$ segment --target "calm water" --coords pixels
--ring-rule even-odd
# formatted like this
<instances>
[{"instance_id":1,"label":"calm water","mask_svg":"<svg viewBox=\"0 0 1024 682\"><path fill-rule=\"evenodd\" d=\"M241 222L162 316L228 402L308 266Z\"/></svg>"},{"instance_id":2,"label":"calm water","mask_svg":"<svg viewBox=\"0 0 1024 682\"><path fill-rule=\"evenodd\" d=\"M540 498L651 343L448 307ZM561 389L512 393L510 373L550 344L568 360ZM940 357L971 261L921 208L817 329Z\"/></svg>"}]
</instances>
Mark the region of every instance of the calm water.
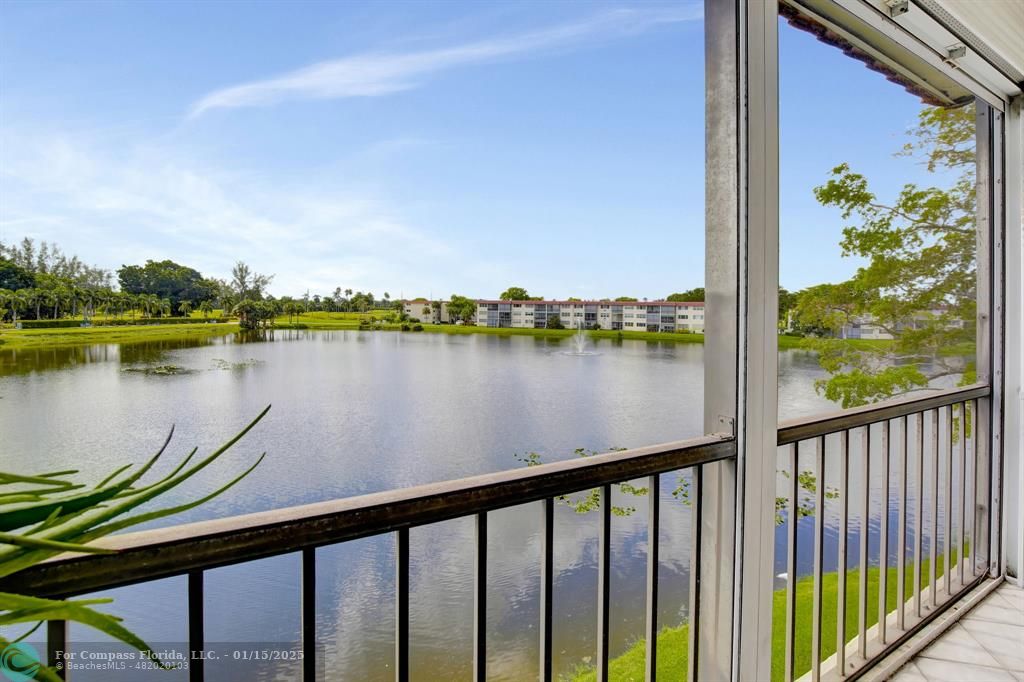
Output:
<instances>
[{"instance_id":1,"label":"calm water","mask_svg":"<svg viewBox=\"0 0 1024 682\"><path fill-rule=\"evenodd\" d=\"M215 517L329 499L522 466L516 455L538 451L546 462L571 456L574 448L630 447L700 435L702 422L703 346L599 339L584 356L568 355L569 341L516 337L344 332L276 332L262 340L227 337L180 342L0 353L0 457L5 468L28 472L74 467L97 479L125 461L139 461L156 449L172 423L177 426L169 461L195 447L209 452L271 402L269 416L208 474L175 494L178 501L214 488L266 450L268 457L252 476L220 498L167 523ZM327 548L318 552L318 630L330 679L393 679L393 540L384 536ZM468 677L472 628L472 521L460 520L412 530L413 674L421 679ZM532 504L491 514L489 586L490 678L518 681L535 675L538 607L539 505ZM206 629L208 641L294 642L299 632L298 556L290 555L208 572ZM588 661L594 650L597 519L560 506L556 519L555 664L562 673ZM643 500L620 495L619 505L636 505L637 512L613 521L613 654L642 636L646 521ZM185 641L184 578L114 591L116 609L136 631L155 642ZM690 509L670 496L678 477L664 476L661 623L685 621ZM821 373L813 356L797 350L780 353L780 417L785 418L832 408L812 388ZM127 370L174 364L189 371L172 377ZM263 679L292 679L294 668L260 674ZM97 636L74 630L71 637L95 641Z\"/></svg>"}]
</instances>

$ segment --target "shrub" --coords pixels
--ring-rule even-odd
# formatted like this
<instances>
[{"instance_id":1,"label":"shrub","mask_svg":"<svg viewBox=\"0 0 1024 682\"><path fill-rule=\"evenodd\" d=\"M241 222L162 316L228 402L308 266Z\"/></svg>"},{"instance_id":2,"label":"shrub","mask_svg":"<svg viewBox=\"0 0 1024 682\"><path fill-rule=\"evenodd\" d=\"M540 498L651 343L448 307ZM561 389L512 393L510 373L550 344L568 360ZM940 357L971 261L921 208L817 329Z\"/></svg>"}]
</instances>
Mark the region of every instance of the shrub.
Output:
<instances>
[{"instance_id":1,"label":"shrub","mask_svg":"<svg viewBox=\"0 0 1024 682\"><path fill-rule=\"evenodd\" d=\"M39 320L20 320L23 329L59 328L65 328L78 327L82 326L82 320L64 319L53 320L41 319Z\"/></svg>"},{"instance_id":2,"label":"shrub","mask_svg":"<svg viewBox=\"0 0 1024 682\"><path fill-rule=\"evenodd\" d=\"M411 328L409 324L405 323L404 322L401 326L401 331L408 332Z\"/></svg>"},{"instance_id":3,"label":"shrub","mask_svg":"<svg viewBox=\"0 0 1024 682\"><path fill-rule=\"evenodd\" d=\"M104 320L93 320L90 325L94 327L111 326L131 326L161 324L200 324L218 322L228 322L227 318L209 318L209 320L185 318L181 317L169 317L165 318L132 318ZM42 319L40 320L19 320L23 329L68 328L82 327L83 321L76 319Z\"/></svg>"},{"instance_id":4,"label":"shrub","mask_svg":"<svg viewBox=\"0 0 1024 682\"><path fill-rule=\"evenodd\" d=\"M422 324L416 324L412 325L412 331L415 332L422 332L424 329Z\"/></svg>"}]
</instances>

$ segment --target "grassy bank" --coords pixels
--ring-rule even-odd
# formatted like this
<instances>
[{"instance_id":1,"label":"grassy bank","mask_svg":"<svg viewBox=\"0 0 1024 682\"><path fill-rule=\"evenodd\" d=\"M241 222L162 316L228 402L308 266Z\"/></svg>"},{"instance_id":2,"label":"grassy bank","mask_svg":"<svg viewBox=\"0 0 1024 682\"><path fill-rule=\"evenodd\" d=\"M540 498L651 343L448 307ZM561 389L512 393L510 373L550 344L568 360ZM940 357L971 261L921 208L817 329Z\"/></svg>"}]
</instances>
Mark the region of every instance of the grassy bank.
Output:
<instances>
[{"instance_id":1,"label":"grassy bank","mask_svg":"<svg viewBox=\"0 0 1024 682\"><path fill-rule=\"evenodd\" d=\"M505 336L528 336L540 338L569 338L577 332L569 329L499 328L463 325L439 324L422 324L423 332L457 335L482 334ZM295 325L289 325L287 316L276 319L277 326L281 328L296 327L310 329L341 329L358 330L360 318L369 319L369 315L350 313L308 313L292 319ZM596 330L585 332L590 339L630 340L683 343L704 343L705 334L694 333ZM781 334L778 338L779 350L806 348L806 340L802 337ZM851 348L864 349L885 347L892 342L883 340L849 339L845 341ZM377 322L381 331L400 331L401 324Z\"/></svg>"},{"instance_id":2,"label":"grassy bank","mask_svg":"<svg viewBox=\"0 0 1024 682\"><path fill-rule=\"evenodd\" d=\"M238 323L223 323L217 324L197 323L195 324L178 324L113 327L64 328L21 330L10 329L0 331L0 351L8 349L29 349L113 343L119 344L160 340L172 340L229 334L239 329Z\"/></svg>"},{"instance_id":3,"label":"grassy bank","mask_svg":"<svg viewBox=\"0 0 1024 682\"><path fill-rule=\"evenodd\" d=\"M184 338L228 333L239 330L236 323L208 324L196 313L192 314L197 324L178 324L113 327L102 326L102 318L93 318L97 326L86 328L63 328L24 330L0 329L0 348L37 348L100 343L125 343L158 339ZM401 332L402 324L382 322L384 311L372 311L368 313L331 313L321 312L305 313L296 317L280 316L274 321L277 329L339 330L359 330L361 322L370 322L379 331ZM574 335L576 331L567 329L498 328L458 325L423 324L423 333L458 335L479 334L503 336L528 336L538 338L563 339ZM705 335L694 333L595 330L586 332L588 338L602 340L633 340L650 342L691 343L704 344ZM780 350L805 348L805 338L782 335L777 338ZM872 340L846 340L854 348L865 348L883 346L891 342Z\"/></svg>"},{"instance_id":4,"label":"grassy bank","mask_svg":"<svg viewBox=\"0 0 1024 682\"><path fill-rule=\"evenodd\" d=\"M807 577L798 580L796 586L796 640L795 671L798 677L810 670L811 661L813 578ZM687 667L688 624L664 629L658 634L658 677L665 679L686 679ZM837 628L838 572L823 575L822 588L822 636L821 651L823 660L835 653ZM784 675L785 629L785 589L775 591L773 598L772 667L772 682L783 680ZM610 662L610 679L626 682L643 681L646 651L646 641L640 640L621 655ZM847 572L846 599L846 635L848 640L858 633L858 610L859 570ZM867 627L877 624L880 568L868 568ZM894 610L897 603L897 568L889 568L887 572L887 612ZM568 678L576 682L590 682L597 679L593 668L582 668ZM913 594L913 567L908 565L905 573L906 581L905 600ZM930 564L926 558L922 563L922 587L927 582ZM937 575L942 576L944 557L940 556L937 561Z\"/></svg>"}]
</instances>

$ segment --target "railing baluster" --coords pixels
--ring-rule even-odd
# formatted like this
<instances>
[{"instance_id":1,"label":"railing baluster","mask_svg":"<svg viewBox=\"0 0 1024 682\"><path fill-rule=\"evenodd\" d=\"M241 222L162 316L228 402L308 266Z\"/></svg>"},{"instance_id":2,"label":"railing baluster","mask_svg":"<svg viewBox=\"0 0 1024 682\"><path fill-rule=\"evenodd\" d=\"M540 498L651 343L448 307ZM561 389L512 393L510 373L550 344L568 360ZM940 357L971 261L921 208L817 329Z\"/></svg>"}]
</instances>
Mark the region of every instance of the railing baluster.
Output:
<instances>
[{"instance_id":1,"label":"railing baluster","mask_svg":"<svg viewBox=\"0 0 1024 682\"><path fill-rule=\"evenodd\" d=\"M907 451L908 441L908 421L905 416L900 419L901 427L900 457L901 463L898 494L899 500L897 539L897 626L900 631L905 629L905 593L906 587L905 578L907 505L907 477L908 455Z\"/></svg>"},{"instance_id":2,"label":"railing baluster","mask_svg":"<svg viewBox=\"0 0 1024 682\"><path fill-rule=\"evenodd\" d=\"M795 674L796 594L797 566L797 543L799 479L799 443L792 443L789 448L790 452L789 470L790 474L790 486L787 516L787 576L786 599L786 639L785 662L785 681L792 682L795 678Z\"/></svg>"},{"instance_id":3,"label":"railing baluster","mask_svg":"<svg viewBox=\"0 0 1024 682\"><path fill-rule=\"evenodd\" d=\"M403 528L396 531L396 570L395 585L396 607L395 638L395 672L397 682L408 682L410 670L409 665L410 614L409 603L410 583L409 528Z\"/></svg>"},{"instance_id":4,"label":"railing baluster","mask_svg":"<svg viewBox=\"0 0 1024 682\"><path fill-rule=\"evenodd\" d=\"M691 537L690 560L690 575L688 601L688 665L687 678L688 682L697 682L699 674L699 663L698 650L700 615L700 595L701 580L700 553L702 529L702 497L703 469L701 464L691 469L691 482L689 499L691 503Z\"/></svg>"},{"instance_id":5,"label":"railing baluster","mask_svg":"<svg viewBox=\"0 0 1024 682\"><path fill-rule=\"evenodd\" d=\"M930 598L932 608L937 607L937 591L938 531L939 527L938 514L939 482L939 429L940 409L932 410L931 427L932 473L931 520L931 530L929 548L930 566L929 570Z\"/></svg>"},{"instance_id":6,"label":"railing baluster","mask_svg":"<svg viewBox=\"0 0 1024 682\"><path fill-rule=\"evenodd\" d=\"M978 400L972 400L970 404L971 434L971 468L972 472L970 528L971 528L970 565L972 578L977 577L977 544L978 540L977 517L977 509L978 501L977 497L978 481L978 455L979 451L978 442Z\"/></svg>"},{"instance_id":7,"label":"railing baluster","mask_svg":"<svg viewBox=\"0 0 1024 682\"><path fill-rule=\"evenodd\" d=\"M541 549L542 554L540 584L540 650L539 654L540 666L540 682L551 682L553 666L552 646L553 600L554 506L555 502L553 498L546 498L542 503L542 523L543 527Z\"/></svg>"},{"instance_id":8,"label":"railing baluster","mask_svg":"<svg viewBox=\"0 0 1024 682\"><path fill-rule=\"evenodd\" d=\"M922 549L924 481L924 412L916 414L916 434L917 438L916 455L916 507L914 517L914 558L913 583L914 613L917 618L922 618L921 601L921 569Z\"/></svg>"},{"instance_id":9,"label":"railing baluster","mask_svg":"<svg viewBox=\"0 0 1024 682\"><path fill-rule=\"evenodd\" d=\"M52 620L47 622L47 666L54 668L60 665L56 675L61 679L69 679L66 666L68 649L68 621L58 621Z\"/></svg>"},{"instance_id":10,"label":"railing baluster","mask_svg":"<svg viewBox=\"0 0 1024 682\"><path fill-rule=\"evenodd\" d=\"M314 682L316 678L316 548L309 547L302 550L300 587L301 593L301 643L303 656L302 671L302 678L304 682Z\"/></svg>"},{"instance_id":11,"label":"railing baluster","mask_svg":"<svg viewBox=\"0 0 1024 682\"><path fill-rule=\"evenodd\" d=\"M825 475L824 471L825 453L825 436L821 436L816 439L816 469L817 481L815 487L815 513L813 563L814 581L812 603L812 639L811 643L812 679L816 682L820 680L821 672L822 600L822 577L825 501Z\"/></svg>"},{"instance_id":12,"label":"railing baluster","mask_svg":"<svg viewBox=\"0 0 1024 682\"><path fill-rule=\"evenodd\" d=\"M478 682L484 682L486 678L487 651L486 646L487 616L487 607L486 603L487 589L487 512L476 514L476 525L475 536L476 552L474 572L475 599L474 610L474 679Z\"/></svg>"},{"instance_id":13,"label":"railing baluster","mask_svg":"<svg viewBox=\"0 0 1024 682\"><path fill-rule=\"evenodd\" d=\"M611 515L612 498L610 484L604 484L601 488L600 504L601 518L599 535L598 582L598 626L597 631L598 645L597 678L598 682L607 682L609 666L610 595Z\"/></svg>"},{"instance_id":14,"label":"railing baluster","mask_svg":"<svg viewBox=\"0 0 1024 682\"><path fill-rule=\"evenodd\" d=\"M952 520L953 512L952 508L953 468L953 408L951 404L948 408L947 431L948 431L947 444L945 500L945 550L944 573L944 584L947 600L951 594L952 552L953 545L952 538Z\"/></svg>"},{"instance_id":15,"label":"railing baluster","mask_svg":"<svg viewBox=\"0 0 1024 682\"><path fill-rule=\"evenodd\" d=\"M862 448L861 466L863 490L860 514L860 527L858 567L859 571L858 600L858 650L862 659L867 659L867 604L869 535L870 495L870 424L862 428L861 444Z\"/></svg>"},{"instance_id":16,"label":"railing baluster","mask_svg":"<svg viewBox=\"0 0 1024 682\"><path fill-rule=\"evenodd\" d=\"M846 596L847 587L849 490L849 430L845 430L841 433L840 444L840 519L838 531L837 586L837 609L836 668L841 676L845 676L846 612L847 601Z\"/></svg>"},{"instance_id":17,"label":"railing baluster","mask_svg":"<svg viewBox=\"0 0 1024 682\"><path fill-rule=\"evenodd\" d=\"M958 575L961 588L964 584L964 577L965 549L967 542L966 512L967 504L967 459L966 455L967 445L966 439L967 421L967 402L960 403L960 454L961 486L960 527L958 551Z\"/></svg>"},{"instance_id":18,"label":"railing baluster","mask_svg":"<svg viewBox=\"0 0 1024 682\"><path fill-rule=\"evenodd\" d=\"M204 636L204 574L202 570L195 570L188 573L187 586L188 593L187 602L187 611L190 657L189 666L189 682L202 682L204 678L203 660Z\"/></svg>"},{"instance_id":19,"label":"railing baluster","mask_svg":"<svg viewBox=\"0 0 1024 682\"><path fill-rule=\"evenodd\" d=\"M879 590L878 613L878 630L879 640L883 645L887 640L886 625L888 573L888 532L889 500L890 464L890 421L887 419L882 422L881 441L882 468L881 503L879 545Z\"/></svg>"},{"instance_id":20,"label":"railing baluster","mask_svg":"<svg viewBox=\"0 0 1024 682\"><path fill-rule=\"evenodd\" d=\"M649 477L648 488L649 503L648 524L647 590L646 595L646 637L646 679L651 682L656 679L657 665L658 603L658 592L660 528L660 476L655 474Z\"/></svg>"}]
</instances>

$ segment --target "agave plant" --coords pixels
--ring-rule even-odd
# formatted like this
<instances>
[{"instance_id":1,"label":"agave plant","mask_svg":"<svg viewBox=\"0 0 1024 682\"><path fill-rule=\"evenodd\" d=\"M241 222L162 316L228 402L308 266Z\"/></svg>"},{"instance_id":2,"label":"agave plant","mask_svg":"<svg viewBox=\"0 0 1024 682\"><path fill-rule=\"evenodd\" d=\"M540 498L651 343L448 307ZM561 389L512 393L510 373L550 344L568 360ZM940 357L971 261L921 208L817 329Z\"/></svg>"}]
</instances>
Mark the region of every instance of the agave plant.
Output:
<instances>
[{"instance_id":1,"label":"agave plant","mask_svg":"<svg viewBox=\"0 0 1024 682\"><path fill-rule=\"evenodd\" d=\"M214 462L256 425L269 412L270 405L240 432L209 455L193 463L198 448L193 450L165 476L146 484L141 481L164 454L173 436L173 427L160 448L145 464L134 470L132 464L122 466L93 487L73 481L78 470L58 471L29 476L0 472L0 579L63 553L112 553L109 549L88 545L91 541L129 527L192 509L218 496L242 480L259 465L266 453L261 454L254 463L226 484L209 494L184 504L142 513L129 514L132 510L178 486ZM111 599L79 599L57 600L0 592L0 631L12 625L36 623L33 627L12 642L0 636L0 651L5 651L32 633L48 620L73 621L92 627L137 649L161 667L166 667L143 640L121 624L122 619L93 609L95 605L110 603ZM56 671L40 665L34 672L35 679L45 682L60 682Z\"/></svg>"}]
</instances>

